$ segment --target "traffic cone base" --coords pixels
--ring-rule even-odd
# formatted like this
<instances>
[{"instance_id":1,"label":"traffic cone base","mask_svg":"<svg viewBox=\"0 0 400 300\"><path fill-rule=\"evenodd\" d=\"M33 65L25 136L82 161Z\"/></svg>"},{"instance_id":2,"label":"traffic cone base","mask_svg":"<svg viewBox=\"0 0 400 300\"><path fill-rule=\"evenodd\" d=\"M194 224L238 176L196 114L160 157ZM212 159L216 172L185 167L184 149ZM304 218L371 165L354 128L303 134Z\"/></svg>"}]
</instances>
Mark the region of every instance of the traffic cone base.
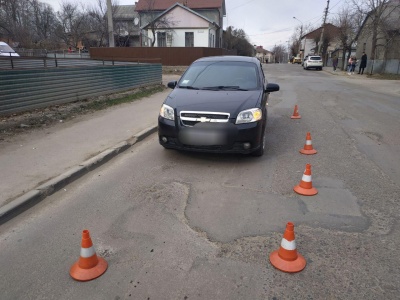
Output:
<instances>
[{"instance_id":1,"label":"traffic cone base","mask_svg":"<svg viewBox=\"0 0 400 300\"><path fill-rule=\"evenodd\" d=\"M296 259L292 261L288 261L283 259L279 256L278 249L270 254L270 261L273 266L278 269L284 272L293 273L301 271L305 268L306 264L306 260L305 259L301 254L297 253L297 257Z\"/></svg>"},{"instance_id":2,"label":"traffic cone base","mask_svg":"<svg viewBox=\"0 0 400 300\"><path fill-rule=\"evenodd\" d=\"M291 116L291 119L301 119L301 116L299 115L295 116Z\"/></svg>"},{"instance_id":3,"label":"traffic cone base","mask_svg":"<svg viewBox=\"0 0 400 300\"><path fill-rule=\"evenodd\" d=\"M310 196L316 195L318 192L319 191L315 188L314 187L308 188L307 189L302 187L299 185L298 185L293 188L295 192L301 195Z\"/></svg>"},{"instance_id":4,"label":"traffic cone base","mask_svg":"<svg viewBox=\"0 0 400 300\"><path fill-rule=\"evenodd\" d=\"M314 149L310 150L302 149L298 151L300 152L300 153L308 155L316 154L318 152Z\"/></svg>"},{"instance_id":5,"label":"traffic cone base","mask_svg":"<svg viewBox=\"0 0 400 300\"><path fill-rule=\"evenodd\" d=\"M98 261L97 265L89 269L84 269L79 266L79 261L78 261L74 264L73 265L70 270L70 276L76 280L79 281L88 281L99 277L107 270L108 266L108 265L107 261L100 257L97 257Z\"/></svg>"}]
</instances>

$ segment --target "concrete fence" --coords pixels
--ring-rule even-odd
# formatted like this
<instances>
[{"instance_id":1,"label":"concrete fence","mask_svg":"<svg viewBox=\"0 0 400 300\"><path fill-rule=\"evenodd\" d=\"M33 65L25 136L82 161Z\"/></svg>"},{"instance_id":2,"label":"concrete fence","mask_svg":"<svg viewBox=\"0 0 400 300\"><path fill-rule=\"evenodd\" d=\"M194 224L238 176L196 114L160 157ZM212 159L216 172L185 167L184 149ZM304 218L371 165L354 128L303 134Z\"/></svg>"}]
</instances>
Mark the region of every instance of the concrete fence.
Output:
<instances>
[{"instance_id":1,"label":"concrete fence","mask_svg":"<svg viewBox=\"0 0 400 300\"><path fill-rule=\"evenodd\" d=\"M400 60L398 59L391 59L389 60L373 60L375 61L369 60L367 61L367 65L364 71L364 73L371 73L375 74L380 73L395 74L400 74ZM332 67L332 60L333 59L329 58L326 65L328 67ZM356 67L356 71L358 72L360 62L359 60ZM339 61L339 66L341 65L341 61ZM346 64L345 68L348 65Z\"/></svg>"},{"instance_id":2,"label":"concrete fence","mask_svg":"<svg viewBox=\"0 0 400 300\"><path fill-rule=\"evenodd\" d=\"M162 83L162 68L161 64L131 64L129 65L120 65L108 66L104 65L94 66L81 66L58 68L24 69L16 69L0 70L0 114L6 114L44 107L52 105L86 99L95 96L132 89L137 87Z\"/></svg>"}]
</instances>

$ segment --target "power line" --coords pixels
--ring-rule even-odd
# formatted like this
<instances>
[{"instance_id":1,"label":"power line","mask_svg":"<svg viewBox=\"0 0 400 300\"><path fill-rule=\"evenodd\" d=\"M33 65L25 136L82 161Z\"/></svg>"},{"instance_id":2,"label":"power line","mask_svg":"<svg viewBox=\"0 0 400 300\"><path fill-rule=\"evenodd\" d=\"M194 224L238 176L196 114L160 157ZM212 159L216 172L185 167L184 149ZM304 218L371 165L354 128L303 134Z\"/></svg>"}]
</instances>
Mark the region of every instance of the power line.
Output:
<instances>
[{"instance_id":1,"label":"power line","mask_svg":"<svg viewBox=\"0 0 400 300\"><path fill-rule=\"evenodd\" d=\"M250 0L245 3L239 5L235 7L228 9L231 11L235 9L246 5L249 4L249 3L254 1L255 0Z\"/></svg>"}]
</instances>

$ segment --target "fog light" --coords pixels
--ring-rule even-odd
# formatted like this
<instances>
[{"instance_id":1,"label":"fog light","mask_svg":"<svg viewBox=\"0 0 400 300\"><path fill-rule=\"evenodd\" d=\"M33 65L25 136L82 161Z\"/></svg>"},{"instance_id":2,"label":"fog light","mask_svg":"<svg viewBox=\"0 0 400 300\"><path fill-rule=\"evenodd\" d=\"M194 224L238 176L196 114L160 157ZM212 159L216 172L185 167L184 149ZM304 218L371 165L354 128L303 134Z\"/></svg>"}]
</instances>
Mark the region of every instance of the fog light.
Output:
<instances>
[{"instance_id":1,"label":"fog light","mask_svg":"<svg viewBox=\"0 0 400 300\"><path fill-rule=\"evenodd\" d=\"M163 143L167 143L168 140L167 137L163 136L161 139Z\"/></svg>"},{"instance_id":2,"label":"fog light","mask_svg":"<svg viewBox=\"0 0 400 300\"><path fill-rule=\"evenodd\" d=\"M246 150L250 149L251 145L250 143L244 143L243 146L244 149Z\"/></svg>"}]
</instances>

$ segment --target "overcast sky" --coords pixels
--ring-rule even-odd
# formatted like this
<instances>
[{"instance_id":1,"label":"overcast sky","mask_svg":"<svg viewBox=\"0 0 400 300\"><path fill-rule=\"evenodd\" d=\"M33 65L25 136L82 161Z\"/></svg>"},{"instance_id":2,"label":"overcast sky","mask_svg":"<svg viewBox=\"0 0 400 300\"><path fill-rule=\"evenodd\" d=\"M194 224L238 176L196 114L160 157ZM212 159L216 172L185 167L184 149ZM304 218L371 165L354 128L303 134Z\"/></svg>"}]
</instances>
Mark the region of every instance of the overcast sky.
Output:
<instances>
[{"instance_id":1,"label":"overcast sky","mask_svg":"<svg viewBox=\"0 0 400 300\"><path fill-rule=\"evenodd\" d=\"M276 45L282 44L287 47L288 43L297 26L310 24L316 28L322 25L324 11L327 5L327 0L225 0L227 12L224 22L224 29L228 26L232 26L243 29L247 34L251 43L257 45L262 45L265 49L270 50ZM348 0L330 0L328 19L329 20L335 17L340 9L345 5ZM63 0L38 0L52 5L55 10L59 10L60 4ZM117 0L120 5L131 5L135 3L135 0ZM85 5L95 5L98 0L84 0ZM83 2L78 0L64 0L68 2Z\"/></svg>"}]
</instances>

